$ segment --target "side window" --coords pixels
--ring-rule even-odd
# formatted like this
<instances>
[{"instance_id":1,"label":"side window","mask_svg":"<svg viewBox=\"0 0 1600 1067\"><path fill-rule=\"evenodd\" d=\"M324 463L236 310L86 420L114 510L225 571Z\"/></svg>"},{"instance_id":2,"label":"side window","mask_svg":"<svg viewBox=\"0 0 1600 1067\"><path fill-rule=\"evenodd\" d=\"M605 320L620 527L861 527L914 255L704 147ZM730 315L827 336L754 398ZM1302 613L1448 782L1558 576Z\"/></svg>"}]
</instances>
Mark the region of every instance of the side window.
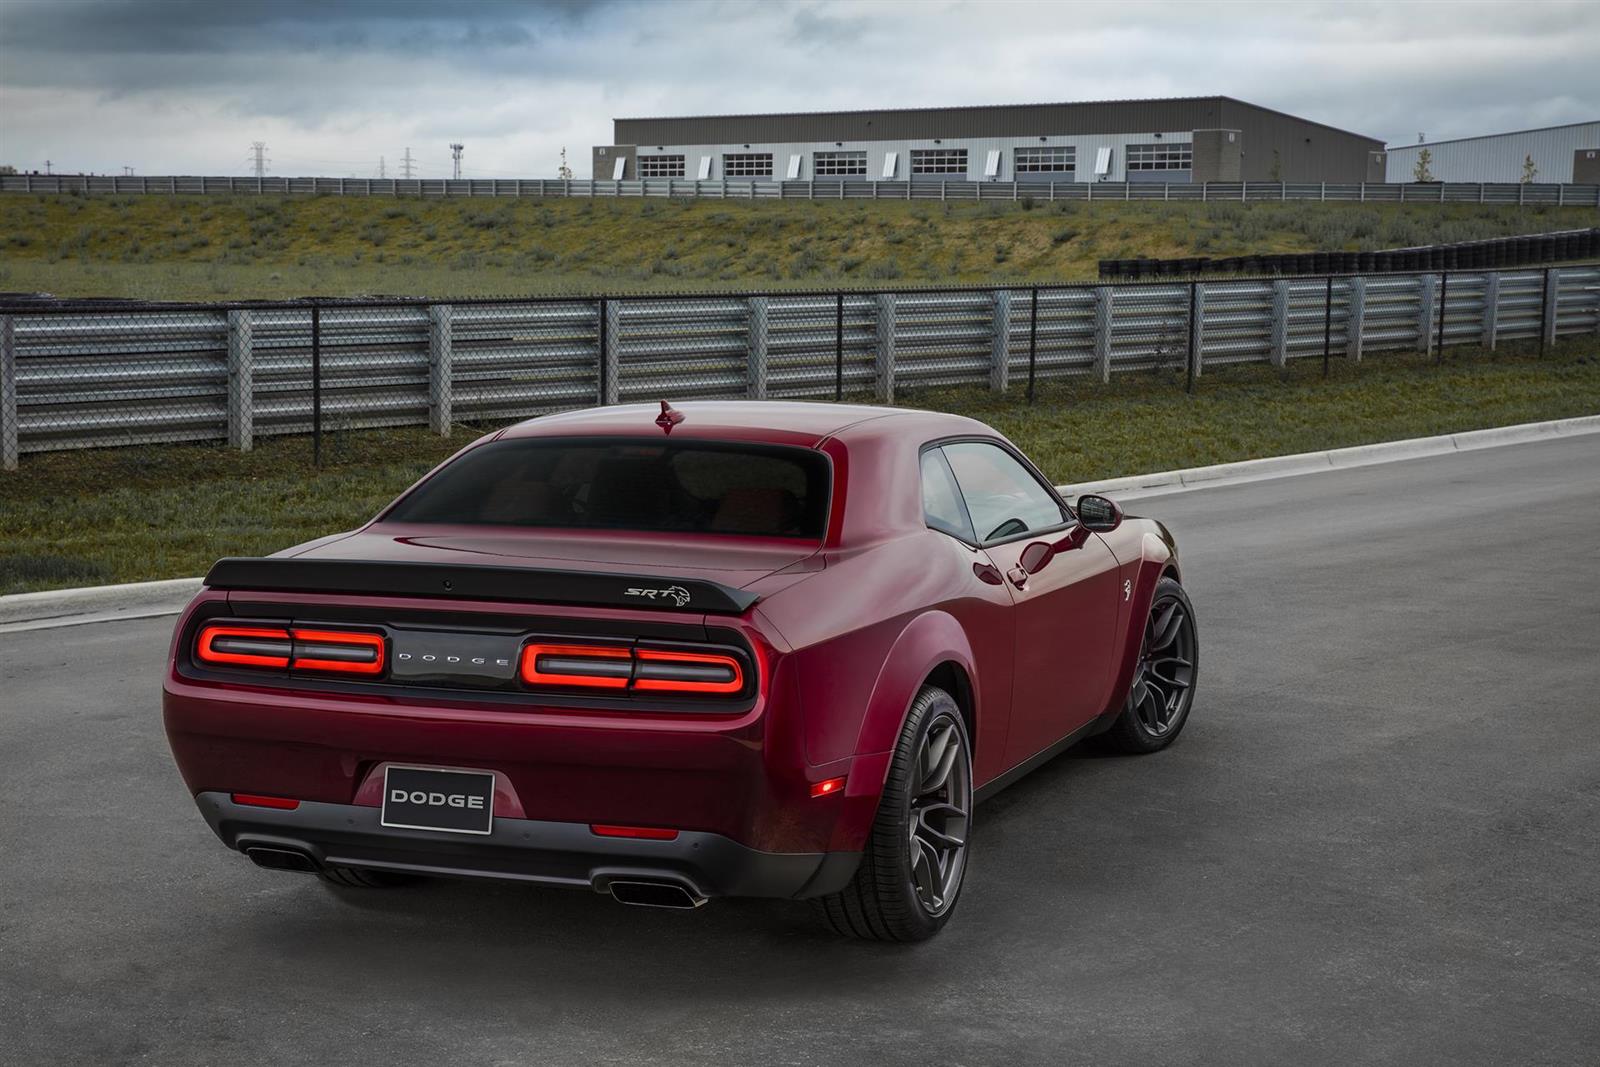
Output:
<instances>
[{"instance_id":1,"label":"side window","mask_svg":"<svg viewBox=\"0 0 1600 1067\"><path fill-rule=\"evenodd\" d=\"M979 442L960 442L944 445L943 450L953 471L980 543L1059 526L1068 520L1066 513L1050 492L1007 451L995 445Z\"/></svg>"},{"instance_id":2,"label":"side window","mask_svg":"<svg viewBox=\"0 0 1600 1067\"><path fill-rule=\"evenodd\" d=\"M926 524L931 528L969 542L976 540L972 526L961 498L959 487L941 448L931 448L924 452L921 459L921 480L922 498Z\"/></svg>"}]
</instances>

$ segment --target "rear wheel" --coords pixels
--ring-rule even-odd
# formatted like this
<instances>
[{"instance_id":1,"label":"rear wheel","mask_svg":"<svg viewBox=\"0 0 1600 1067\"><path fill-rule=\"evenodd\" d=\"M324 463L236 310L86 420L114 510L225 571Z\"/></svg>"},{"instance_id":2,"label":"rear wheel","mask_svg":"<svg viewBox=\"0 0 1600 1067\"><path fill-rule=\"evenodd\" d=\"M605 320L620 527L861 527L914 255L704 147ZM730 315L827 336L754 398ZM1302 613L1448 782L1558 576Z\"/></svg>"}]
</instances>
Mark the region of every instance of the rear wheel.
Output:
<instances>
[{"instance_id":1,"label":"rear wheel","mask_svg":"<svg viewBox=\"0 0 1600 1067\"><path fill-rule=\"evenodd\" d=\"M392 888L413 884L419 880L418 876L388 871L332 866L320 868L317 872L318 876L325 884L341 888Z\"/></svg>"},{"instance_id":2,"label":"rear wheel","mask_svg":"<svg viewBox=\"0 0 1600 1067\"><path fill-rule=\"evenodd\" d=\"M1183 588L1171 578L1163 578L1157 585L1143 632L1141 649L1126 705L1105 738L1112 746L1127 753L1147 753L1160 750L1172 742L1182 730L1193 702L1198 670L1198 641L1193 608Z\"/></svg>"},{"instance_id":3,"label":"rear wheel","mask_svg":"<svg viewBox=\"0 0 1600 1067\"><path fill-rule=\"evenodd\" d=\"M813 905L824 922L840 935L882 941L920 941L935 935L953 913L964 878L973 802L971 746L959 709L952 697L941 689L924 686L913 703L893 757L876 819L853 881L840 892L817 899Z\"/></svg>"}]
</instances>

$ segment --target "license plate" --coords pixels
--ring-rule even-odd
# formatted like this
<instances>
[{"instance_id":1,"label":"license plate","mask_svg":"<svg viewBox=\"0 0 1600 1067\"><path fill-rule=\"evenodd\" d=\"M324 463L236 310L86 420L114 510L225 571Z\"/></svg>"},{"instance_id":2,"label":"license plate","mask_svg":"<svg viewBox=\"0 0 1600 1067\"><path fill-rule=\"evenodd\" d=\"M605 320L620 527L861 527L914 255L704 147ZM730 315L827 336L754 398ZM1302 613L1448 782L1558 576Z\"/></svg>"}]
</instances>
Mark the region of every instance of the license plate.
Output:
<instances>
[{"instance_id":1,"label":"license plate","mask_svg":"<svg viewBox=\"0 0 1600 1067\"><path fill-rule=\"evenodd\" d=\"M495 775L490 773L441 769L390 766L386 768L381 823L385 827L418 829L486 835L492 832Z\"/></svg>"}]
</instances>

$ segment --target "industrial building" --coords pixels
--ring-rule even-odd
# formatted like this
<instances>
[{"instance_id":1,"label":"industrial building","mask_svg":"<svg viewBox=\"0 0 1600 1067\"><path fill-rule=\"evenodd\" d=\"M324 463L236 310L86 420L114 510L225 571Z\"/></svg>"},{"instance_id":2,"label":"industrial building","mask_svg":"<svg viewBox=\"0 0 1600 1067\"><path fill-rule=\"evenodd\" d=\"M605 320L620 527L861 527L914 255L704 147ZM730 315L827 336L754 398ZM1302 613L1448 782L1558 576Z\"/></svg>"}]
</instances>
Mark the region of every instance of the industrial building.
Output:
<instances>
[{"instance_id":1,"label":"industrial building","mask_svg":"<svg viewBox=\"0 0 1600 1067\"><path fill-rule=\"evenodd\" d=\"M1431 180L1445 182L1494 183L1532 181L1543 183L1600 183L1600 121L1389 148L1385 165L1386 182L1416 182L1419 157L1425 149L1430 155L1427 170ZM1531 159L1533 171L1531 178L1526 170Z\"/></svg>"},{"instance_id":2,"label":"industrial building","mask_svg":"<svg viewBox=\"0 0 1600 1067\"><path fill-rule=\"evenodd\" d=\"M614 143L592 148L595 179L714 179L1087 182L1383 181L1382 141L1225 97L1210 97L1020 105L664 118L614 119Z\"/></svg>"}]
</instances>

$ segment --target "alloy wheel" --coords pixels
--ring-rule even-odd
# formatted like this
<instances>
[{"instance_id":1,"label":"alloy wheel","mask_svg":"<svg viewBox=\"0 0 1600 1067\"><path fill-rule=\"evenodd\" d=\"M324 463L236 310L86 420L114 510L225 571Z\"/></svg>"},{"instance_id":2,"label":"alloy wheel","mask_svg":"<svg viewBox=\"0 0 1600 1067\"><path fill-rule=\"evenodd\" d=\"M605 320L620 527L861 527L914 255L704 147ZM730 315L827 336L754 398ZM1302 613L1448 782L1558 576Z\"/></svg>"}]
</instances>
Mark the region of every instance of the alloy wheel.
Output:
<instances>
[{"instance_id":1,"label":"alloy wheel","mask_svg":"<svg viewBox=\"0 0 1600 1067\"><path fill-rule=\"evenodd\" d=\"M911 872L919 900L930 916L939 916L952 905L963 875L973 796L970 756L961 725L947 713L935 720L925 734L918 757L909 814Z\"/></svg>"},{"instance_id":2,"label":"alloy wheel","mask_svg":"<svg viewBox=\"0 0 1600 1067\"><path fill-rule=\"evenodd\" d=\"M1194 676L1196 639L1193 621L1183 603L1175 597L1159 600L1151 609L1145 630L1142 649L1131 693L1134 713L1145 730L1153 737L1163 737L1180 723L1189 703Z\"/></svg>"}]
</instances>

